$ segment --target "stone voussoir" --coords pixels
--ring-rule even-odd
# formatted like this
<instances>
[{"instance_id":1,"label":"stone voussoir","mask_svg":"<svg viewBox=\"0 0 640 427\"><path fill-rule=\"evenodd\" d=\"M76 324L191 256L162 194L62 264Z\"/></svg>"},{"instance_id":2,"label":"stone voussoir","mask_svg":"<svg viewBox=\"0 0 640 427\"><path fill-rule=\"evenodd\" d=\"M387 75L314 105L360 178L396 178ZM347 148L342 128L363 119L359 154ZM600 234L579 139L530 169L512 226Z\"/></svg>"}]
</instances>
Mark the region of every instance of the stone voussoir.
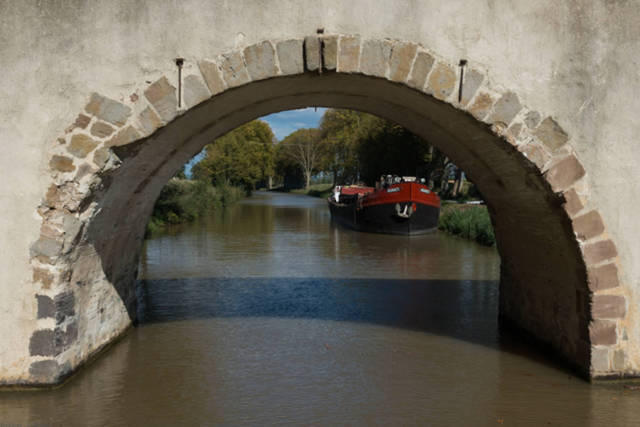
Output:
<instances>
[{"instance_id":1,"label":"stone voussoir","mask_svg":"<svg viewBox=\"0 0 640 427\"><path fill-rule=\"evenodd\" d=\"M550 159L551 157L543 147L539 144L534 141L530 141L529 143L518 145L517 148L528 160L535 164L538 169L542 171L544 167Z\"/></svg>"},{"instance_id":2,"label":"stone voussoir","mask_svg":"<svg viewBox=\"0 0 640 427\"><path fill-rule=\"evenodd\" d=\"M499 122L505 123L508 126L522 109L523 108L516 94L512 92L507 92L498 99L493 107L493 111L487 120L492 123Z\"/></svg>"},{"instance_id":3,"label":"stone voussoir","mask_svg":"<svg viewBox=\"0 0 640 427\"><path fill-rule=\"evenodd\" d=\"M339 37L338 49L337 72L354 73L359 72L360 54L360 48L361 40L359 36L349 35Z\"/></svg>"},{"instance_id":4,"label":"stone voussoir","mask_svg":"<svg viewBox=\"0 0 640 427\"><path fill-rule=\"evenodd\" d=\"M322 65L321 48L321 43L320 39L316 36L307 36L304 40L304 67L306 71L312 71L312 72L320 70Z\"/></svg>"},{"instance_id":5,"label":"stone voussoir","mask_svg":"<svg viewBox=\"0 0 640 427\"><path fill-rule=\"evenodd\" d=\"M604 232L604 224L598 211L593 210L589 212L573 219L573 228L576 235L579 240L584 241L600 235Z\"/></svg>"},{"instance_id":6,"label":"stone voussoir","mask_svg":"<svg viewBox=\"0 0 640 427\"><path fill-rule=\"evenodd\" d=\"M554 152L566 144L568 140L568 135L558 124L555 120L550 117L548 117L542 121L534 131L534 135L553 152Z\"/></svg>"},{"instance_id":7,"label":"stone voussoir","mask_svg":"<svg viewBox=\"0 0 640 427\"><path fill-rule=\"evenodd\" d=\"M163 76L148 87L144 92L144 94L148 101L153 107L161 118L166 122L171 121L177 114L177 101L176 88L171 85L166 77Z\"/></svg>"},{"instance_id":8,"label":"stone voussoir","mask_svg":"<svg viewBox=\"0 0 640 427\"><path fill-rule=\"evenodd\" d=\"M425 85L427 77L435 62L434 56L422 49L418 48L412 67L407 80L407 85L415 89L422 90Z\"/></svg>"},{"instance_id":9,"label":"stone voussoir","mask_svg":"<svg viewBox=\"0 0 640 427\"><path fill-rule=\"evenodd\" d=\"M289 39L277 43L276 48L280 70L283 75L294 75L303 73L305 64L304 62L303 41L298 39Z\"/></svg>"},{"instance_id":10,"label":"stone voussoir","mask_svg":"<svg viewBox=\"0 0 640 427\"><path fill-rule=\"evenodd\" d=\"M391 56L392 44L389 40L368 39L363 41L362 46L360 62L360 72L367 75L386 78L387 70Z\"/></svg>"},{"instance_id":11,"label":"stone voussoir","mask_svg":"<svg viewBox=\"0 0 640 427\"><path fill-rule=\"evenodd\" d=\"M154 110L150 107L146 107L138 116L138 122L140 131L144 135L149 135L157 129L163 125L163 123L161 119Z\"/></svg>"},{"instance_id":12,"label":"stone voussoir","mask_svg":"<svg viewBox=\"0 0 640 427\"><path fill-rule=\"evenodd\" d=\"M253 81L261 80L276 76L278 73L278 69L276 63L276 52L271 42L267 41L262 42L246 47L243 52L247 69L250 76Z\"/></svg>"},{"instance_id":13,"label":"stone voussoir","mask_svg":"<svg viewBox=\"0 0 640 427\"><path fill-rule=\"evenodd\" d=\"M468 106L467 111L473 115L477 120L484 121L487 116L491 110L494 103L494 99L492 95L487 92L480 91L476 96L472 104Z\"/></svg>"},{"instance_id":14,"label":"stone voussoir","mask_svg":"<svg viewBox=\"0 0 640 427\"><path fill-rule=\"evenodd\" d=\"M617 321L596 319L591 322L589 326L589 334L592 345L615 345L617 342Z\"/></svg>"},{"instance_id":15,"label":"stone voussoir","mask_svg":"<svg viewBox=\"0 0 640 427\"><path fill-rule=\"evenodd\" d=\"M193 74L185 77L183 87L183 99L186 108L190 108L199 104L210 98L211 94L205 84L197 75Z\"/></svg>"},{"instance_id":16,"label":"stone voussoir","mask_svg":"<svg viewBox=\"0 0 640 427\"><path fill-rule=\"evenodd\" d=\"M454 91L456 87L457 76L455 70L450 65L443 62L440 62L435 65L429 75L425 89L425 92L431 94L436 98L445 101L449 98Z\"/></svg>"},{"instance_id":17,"label":"stone voussoir","mask_svg":"<svg viewBox=\"0 0 640 427\"><path fill-rule=\"evenodd\" d=\"M141 134L132 126L128 126L119 132L111 139L105 142L104 147L107 148L125 145L133 142L141 138Z\"/></svg>"},{"instance_id":18,"label":"stone voussoir","mask_svg":"<svg viewBox=\"0 0 640 427\"><path fill-rule=\"evenodd\" d=\"M592 309L592 315L594 319L618 319L623 318L626 314L626 297L619 295L599 295L597 294L593 296Z\"/></svg>"},{"instance_id":19,"label":"stone voussoir","mask_svg":"<svg viewBox=\"0 0 640 427\"><path fill-rule=\"evenodd\" d=\"M389 63L389 79L396 82L404 83L407 79L411 70L417 50L418 45L414 43L401 41L397 41L392 44L391 57Z\"/></svg>"},{"instance_id":20,"label":"stone voussoir","mask_svg":"<svg viewBox=\"0 0 640 427\"><path fill-rule=\"evenodd\" d=\"M203 77L208 87L211 94L215 95L222 92L226 89L226 85L223 79L221 69L217 62L204 60L198 62L198 66Z\"/></svg>"},{"instance_id":21,"label":"stone voussoir","mask_svg":"<svg viewBox=\"0 0 640 427\"><path fill-rule=\"evenodd\" d=\"M585 175L585 171L582 165L574 155L570 155L555 163L545 174L545 177L554 191L558 192L566 189L583 177Z\"/></svg>"},{"instance_id":22,"label":"stone voussoir","mask_svg":"<svg viewBox=\"0 0 640 427\"><path fill-rule=\"evenodd\" d=\"M589 266L591 266L607 260L615 258L618 254L615 244L610 239L587 244L582 247L585 263Z\"/></svg>"},{"instance_id":23,"label":"stone voussoir","mask_svg":"<svg viewBox=\"0 0 640 427\"><path fill-rule=\"evenodd\" d=\"M231 88L246 84L251 81L248 71L246 67L244 58L240 52L234 52L221 55L218 62L219 62L222 72L223 79L227 87Z\"/></svg>"},{"instance_id":24,"label":"stone voussoir","mask_svg":"<svg viewBox=\"0 0 640 427\"><path fill-rule=\"evenodd\" d=\"M589 288L592 292L596 292L608 289L612 289L619 286L618 271L617 267L615 263L611 263L596 267L590 267L587 271Z\"/></svg>"},{"instance_id":25,"label":"stone voussoir","mask_svg":"<svg viewBox=\"0 0 640 427\"><path fill-rule=\"evenodd\" d=\"M565 199L563 206L569 217L573 217L584 208L584 206L579 196L574 188L570 188L570 189L562 193Z\"/></svg>"},{"instance_id":26,"label":"stone voussoir","mask_svg":"<svg viewBox=\"0 0 640 427\"><path fill-rule=\"evenodd\" d=\"M329 71L334 71L337 69L338 51L338 44L339 36L335 35L328 35L321 38L322 48L322 59L323 69Z\"/></svg>"},{"instance_id":27,"label":"stone voussoir","mask_svg":"<svg viewBox=\"0 0 640 427\"><path fill-rule=\"evenodd\" d=\"M461 106L466 106L471 101L481 85L484 80L484 75L476 69L472 68L468 70L465 69L463 79L462 92L460 102Z\"/></svg>"}]
</instances>

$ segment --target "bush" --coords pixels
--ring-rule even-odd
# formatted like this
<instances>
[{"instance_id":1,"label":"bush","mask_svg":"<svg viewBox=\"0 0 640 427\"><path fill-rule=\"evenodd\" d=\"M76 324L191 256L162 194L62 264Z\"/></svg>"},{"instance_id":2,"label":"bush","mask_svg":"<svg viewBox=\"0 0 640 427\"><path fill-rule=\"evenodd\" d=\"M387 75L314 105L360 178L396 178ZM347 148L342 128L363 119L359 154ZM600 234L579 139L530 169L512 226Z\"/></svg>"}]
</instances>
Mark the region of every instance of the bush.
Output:
<instances>
[{"instance_id":1,"label":"bush","mask_svg":"<svg viewBox=\"0 0 640 427\"><path fill-rule=\"evenodd\" d=\"M495 236L488 211L485 206L466 206L462 207L456 206L451 206L442 210L440 215L438 228L451 234L475 241L486 246L493 246L495 243Z\"/></svg>"},{"instance_id":2,"label":"bush","mask_svg":"<svg viewBox=\"0 0 640 427\"><path fill-rule=\"evenodd\" d=\"M146 237L156 234L169 224L178 224L190 222L217 208L231 205L245 196L245 191L241 188L228 185L221 185L216 188L207 182L173 178L164 187L155 203L153 212L146 229Z\"/></svg>"}]
</instances>

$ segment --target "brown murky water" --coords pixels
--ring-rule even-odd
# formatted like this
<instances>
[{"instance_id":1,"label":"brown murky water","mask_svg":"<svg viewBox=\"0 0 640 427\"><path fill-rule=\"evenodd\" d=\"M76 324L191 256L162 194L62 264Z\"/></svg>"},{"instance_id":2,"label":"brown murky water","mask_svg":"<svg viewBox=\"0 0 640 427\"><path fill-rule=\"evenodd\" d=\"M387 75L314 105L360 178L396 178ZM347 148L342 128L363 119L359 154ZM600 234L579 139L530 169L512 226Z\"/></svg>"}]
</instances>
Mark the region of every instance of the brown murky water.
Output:
<instances>
[{"instance_id":1,"label":"brown murky water","mask_svg":"<svg viewBox=\"0 0 640 427\"><path fill-rule=\"evenodd\" d=\"M515 336L499 331L497 319L499 257L494 250L439 234L410 238L357 233L332 226L324 201L300 196L261 193L200 223L180 227L147 242L141 268L140 307L141 324L106 353L59 390L0 394L0 424L79 425L192 425L226 424L359 425L640 425L640 391L625 389L622 384L590 385L553 363Z\"/></svg>"}]
</instances>

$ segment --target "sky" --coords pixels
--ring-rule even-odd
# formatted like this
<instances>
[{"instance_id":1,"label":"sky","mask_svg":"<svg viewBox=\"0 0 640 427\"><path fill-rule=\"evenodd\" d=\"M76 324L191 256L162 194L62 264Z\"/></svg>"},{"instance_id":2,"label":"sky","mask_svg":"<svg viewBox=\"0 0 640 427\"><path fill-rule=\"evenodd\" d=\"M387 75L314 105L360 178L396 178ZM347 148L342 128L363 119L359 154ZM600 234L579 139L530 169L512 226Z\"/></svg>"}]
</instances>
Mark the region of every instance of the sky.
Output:
<instances>
[{"instance_id":1,"label":"sky","mask_svg":"<svg viewBox=\"0 0 640 427\"><path fill-rule=\"evenodd\" d=\"M326 109L310 107L309 108L285 111L262 117L261 119L269 124L279 142L282 141L289 134L301 128L313 128L318 127L323 114Z\"/></svg>"},{"instance_id":2,"label":"sky","mask_svg":"<svg viewBox=\"0 0 640 427\"><path fill-rule=\"evenodd\" d=\"M284 111L259 118L269 124L278 141L282 141L286 136L295 131L302 128L314 128L319 126L322 116L327 108L318 108L311 107L302 109ZM204 157L202 151L186 164L186 174L190 176L191 167Z\"/></svg>"}]
</instances>

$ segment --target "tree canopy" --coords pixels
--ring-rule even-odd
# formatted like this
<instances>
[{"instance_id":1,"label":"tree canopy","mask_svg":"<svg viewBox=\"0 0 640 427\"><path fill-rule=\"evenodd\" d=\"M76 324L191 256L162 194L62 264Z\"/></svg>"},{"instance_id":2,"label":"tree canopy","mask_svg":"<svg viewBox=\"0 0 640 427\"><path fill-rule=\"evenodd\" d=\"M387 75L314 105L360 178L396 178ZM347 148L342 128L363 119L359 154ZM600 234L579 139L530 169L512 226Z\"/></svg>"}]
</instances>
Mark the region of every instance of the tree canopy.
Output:
<instances>
[{"instance_id":1,"label":"tree canopy","mask_svg":"<svg viewBox=\"0 0 640 427\"><path fill-rule=\"evenodd\" d=\"M248 192L255 188L261 182L267 181L275 172L275 138L271 129L267 123L259 120L255 120L241 126L221 137L205 147L205 157L192 168L193 177L200 180L210 181L214 185L225 184L244 187Z\"/></svg>"}]
</instances>

